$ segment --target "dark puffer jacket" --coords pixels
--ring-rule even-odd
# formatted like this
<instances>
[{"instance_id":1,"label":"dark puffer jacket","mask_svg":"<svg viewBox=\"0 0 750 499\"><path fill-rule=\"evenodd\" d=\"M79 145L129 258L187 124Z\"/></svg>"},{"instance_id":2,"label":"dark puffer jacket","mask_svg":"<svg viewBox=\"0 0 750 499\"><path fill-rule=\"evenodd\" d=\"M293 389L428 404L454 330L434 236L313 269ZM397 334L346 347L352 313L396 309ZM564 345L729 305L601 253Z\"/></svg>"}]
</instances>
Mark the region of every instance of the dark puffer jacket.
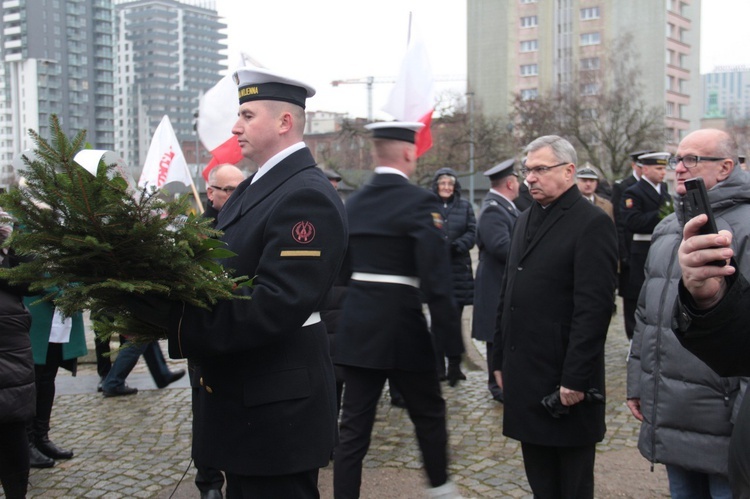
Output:
<instances>
[{"instance_id":1,"label":"dark puffer jacket","mask_svg":"<svg viewBox=\"0 0 750 499\"><path fill-rule=\"evenodd\" d=\"M0 374L0 423L25 421L34 416L36 396L34 380L34 367L29 332L31 324L31 317L22 300L24 289L18 287L10 286L6 281L0 280Z\"/></svg>"},{"instance_id":2,"label":"dark puffer jacket","mask_svg":"<svg viewBox=\"0 0 750 499\"><path fill-rule=\"evenodd\" d=\"M442 168L437 171L433 180L432 189L441 202L441 215L443 219L444 227L450 241L451 259L451 265L454 295L457 305L462 306L473 304L474 283L471 256L469 252L475 246L476 226L476 219L473 209L468 201L461 199L461 186L455 171L449 168ZM437 181L441 175L450 175L456 178L453 196L446 201L439 199Z\"/></svg>"}]
</instances>

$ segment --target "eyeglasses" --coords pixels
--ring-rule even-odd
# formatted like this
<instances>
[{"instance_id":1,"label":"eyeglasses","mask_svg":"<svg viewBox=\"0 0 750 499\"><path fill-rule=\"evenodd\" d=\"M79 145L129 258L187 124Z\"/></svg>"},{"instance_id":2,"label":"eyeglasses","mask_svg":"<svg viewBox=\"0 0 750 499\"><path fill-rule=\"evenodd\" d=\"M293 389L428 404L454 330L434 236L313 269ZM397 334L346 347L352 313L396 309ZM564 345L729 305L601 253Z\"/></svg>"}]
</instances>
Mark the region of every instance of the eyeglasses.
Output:
<instances>
[{"instance_id":1,"label":"eyeglasses","mask_svg":"<svg viewBox=\"0 0 750 499\"><path fill-rule=\"evenodd\" d=\"M685 156L674 156L669 159L668 165L671 169L675 169L680 162L682 162L686 169L690 169L696 167L699 162L704 161L718 161L723 160L728 158L720 157L697 156L695 155L687 155Z\"/></svg>"},{"instance_id":2,"label":"eyeglasses","mask_svg":"<svg viewBox=\"0 0 750 499\"><path fill-rule=\"evenodd\" d=\"M232 193L236 188L236 186L229 186L221 187L213 185L209 185L211 188L222 191L226 193Z\"/></svg>"},{"instance_id":3,"label":"eyeglasses","mask_svg":"<svg viewBox=\"0 0 750 499\"><path fill-rule=\"evenodd\" d=\"M538 176L542 176L544 175L554 168L565 165L570 164L567 162L562 162L555 165L549 166L540 166L531 168L527 168L524 162L524 166L520 170L520 172L524 177L528 177L532 173Z\"/></svg>"}]
</instances>

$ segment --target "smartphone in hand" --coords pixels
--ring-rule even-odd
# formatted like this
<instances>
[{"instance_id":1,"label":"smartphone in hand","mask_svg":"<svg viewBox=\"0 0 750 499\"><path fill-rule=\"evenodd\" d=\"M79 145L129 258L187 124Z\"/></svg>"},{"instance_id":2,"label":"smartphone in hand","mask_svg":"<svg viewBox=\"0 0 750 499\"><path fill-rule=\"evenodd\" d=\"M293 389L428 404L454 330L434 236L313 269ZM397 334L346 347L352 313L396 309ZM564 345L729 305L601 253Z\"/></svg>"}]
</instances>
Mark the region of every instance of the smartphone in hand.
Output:
<instances>
[{"instance_id":1,"label":"smartphone in hand","mask_svg":"<svg viewBox=\"0 0 750 499\"><path fill-rule=\"evenodd\" d=\"M685 180L684 184L686 189L685 199L684 199L687 212L687 220L691 219L701 214L706 214L709 220L700 228L699 232L704 235L711 234L717 234L718 230L712 210L708 200L707 192L703 178L698 177ZM721 266L727 265L725 260L710 261L710 265Z\"/></svg>"}]
</instances>

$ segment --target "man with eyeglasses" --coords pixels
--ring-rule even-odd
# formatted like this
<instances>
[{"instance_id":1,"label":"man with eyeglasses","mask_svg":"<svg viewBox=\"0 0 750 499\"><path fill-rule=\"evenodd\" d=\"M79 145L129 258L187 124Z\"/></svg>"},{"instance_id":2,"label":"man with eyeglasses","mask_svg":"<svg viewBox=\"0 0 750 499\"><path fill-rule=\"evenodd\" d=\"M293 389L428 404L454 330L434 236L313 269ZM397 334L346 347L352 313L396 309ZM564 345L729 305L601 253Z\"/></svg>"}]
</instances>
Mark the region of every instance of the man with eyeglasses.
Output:
<instances>
[{"instance_id":1,"label":"man with eyeglasses","mask_svg":"<svg viewBox=\"0 0 750 499\"><path fill-rule=\"evenodd\" d=\"M686 250L680 248L683 232L688 239L692 230L683 227L691 215L682 197L686 195L685 180L701 176L707 188L709 201L719 228L735 230L734 248L746 248L750 238L750 190L746 174L736 167L737 143L721 130L705 129L688 134L679 144L676 157L669 159L675 170L675 211L659 223L654 231L645 268L645 280L638 303L637 322L628 363L627 404L634 416L642 422L638 447L644 458L666 465L672 498L697 497L732 498L727 478L730 435L735 421L750 421L750 417L737 416L742 403L744 384L741 378L721 377L695 356L682 348L673 332L672 314L681 279L691 287L695 277L689 270L683 271L678 264ZM747 332L747 323L728 330L719 315L711 319L722 325L722 333ZM707 362L724 375L735 374L722 357L721 362ZM738 267L743 275L750 276L750 261ZM705 314L701 297L696 301L699 316ZM717 290L712 288L709 305ZM737 494L733 497L749 497L745 494ZM703 343L699 335L696 345Z\"/></svg>"},{"instance_id":2,"label":"man with eyeglasses","mask_svg":"<svg viewBox=\"0 0 750 499\"><path fill-rule=\"evenodd\" d=\"M639 156L638 161L642 169L641 179L635 184L626 190L623 196L620 208L620 214L630 237L629 250L629 287L640 292L644 280L644 266L651 242L652 232L663 216L662 210L669 210L671 206L671 197L668 190L667 184L663 182L671 153L666 152L656 152ZM634 326L635 314L625 320L632 320Z\"/></svg>"},{"instance_id":3,"label":"man with eyeglasses","mask_svg":"<svg viewBox=\"0 0 750 499\"><path fill-rule=\"evenodd\" d=\"M527 478L535 497L562 497L593 498L595 445L605 434L604 405L590 402L591 398L604 396L604 345L612 313L617 263L617 243L614 223L606 213L583 198L576 184L576 153L569 141L557 136L543 136L531 142L524 151L527 155L522 170L534 201L529 209L520 214L514 227L505 272L493 348L493 364L496 380L504 394L503 434L520 441ZM548 411L542 401L556 398L558 411Z\"/></svg>"},{"instance_id":4,"label":"man with eyeglasses","mask_svg":"<svg viewBox=\"0 0 750 499\"><path fill-rule=\"evenodd\" d=\"M242 171L232 164L225 163L217 166L210 170L208 177L208 182L206 188L206 194L213 210L207 210L206 215L216 217L223 206L239 184L243 181L245 177Z\"/></svg>"}]
</instances>

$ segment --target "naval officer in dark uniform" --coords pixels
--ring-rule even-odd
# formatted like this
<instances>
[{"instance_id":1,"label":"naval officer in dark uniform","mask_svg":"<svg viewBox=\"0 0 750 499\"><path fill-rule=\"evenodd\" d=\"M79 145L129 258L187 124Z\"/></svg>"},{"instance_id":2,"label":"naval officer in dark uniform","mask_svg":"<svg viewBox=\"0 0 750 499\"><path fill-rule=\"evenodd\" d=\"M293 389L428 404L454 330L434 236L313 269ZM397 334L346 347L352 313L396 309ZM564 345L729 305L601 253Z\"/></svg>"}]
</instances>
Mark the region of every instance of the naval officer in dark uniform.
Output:
<instances>
[{"instance_id":1,"label":"naval officer in dark uniform","mask_svg":"<svg viewBox=\"0 0 750 499\"><path fill-rule=\"evenodd\" d=\"M652 232L662 218L661 209L671 207L671 198L667 186L663 181L671 154L667 152L658 152L640 155L637 160L642 169L642 175L639 181L624 192L620 208L624 226L631 235L631 239L629 251L629 280L628 285L639 293L645 279L644 268L651 241Z\"/></svg>"},{"instance_id":2,"label":"naval officer in dark uniform","mask_svg":"<svg viewBox=\"0 0 750 499\"><path fill-rule=\"evenodd\" d=\"M631 153L631 174L615 182L613 186L611 199L618 240L618 294L623 300L623 316L626 335L628 339L632 339L635 326L635 314L640 287L634 289L630 284L629 271L630 265L629 258L630 244L633 236L625 227L620 207L623 193L629 188L637 183L641 177L641 166L638 162L638 156L655 152L655 151L642 150Z\"/></svg>"},{"instance_id":3,"label":"naval officer in dark uniform","mask_svg":"<svg viewBox=\"0 0 750 499\"><path fill-rule=\"evenodd\" d=\"M494 166L483 173L490 179L491 187L484 199L478 220L477 235L477 244L479 251L479 261L476 272L472 329L472 338L486 342L488 369L488 388L494 400L502 403L503 397L502 391L496 382L491 364L492 350L503 278L513 227L520 211L514 203L519 196L519 181L514 167L516 159L509 159Z\"/></svg>"},{"instance_id":4,"label":"naval officer in dark uniform","mask_svg":"<svg viewBox=\"0 0 750 499\"><path fill-rule=\"evenodd\" d=\"M334 498L341 499L359 497L362 463L368 449L377 406L385 381L395 386L404 398L409 416L414 424L432 494L445 494L439 497L459 497L455 485L447 479L447 437L445 407L438 378L433 341L422 308L423 296L430 307L433 334L444 338L446 355L462 354L460 318L453 300L448 241L444 231L437 198L429 191L410 184L409 179L416 169L415 135L422 123L386 122L367 125L374 135L373 157L377 165L373 178L347 201L350 236L346 267L351 274L337 338L336 362L344 367L345 389L340 428L340 442L334 454Z\"/></svg>"},{"instance_id":5,"label":"naval officer in dark uniform","mask_svg":"<svg viewBox=\"0 0 750 499\"><path fill-rule=\"evenodd\" d=\"M222 239L236 255L220 261L238 275L255 276L253 288L240 288L237 292L252 298L218 302L210 311L181 303L172 306L166 323L171 358L194 358L202 365L198 409L194 416L193 456L195 461L226 472L228 498L259 497L318 498L318 469L327 465L335 442L337 418L335 384L325 327L318 313L344 258L348 235L344 205L302 140L305 122L305 100L315 94L310 85L264 69L244 68L234 73L239 92L239 117L232 131L237 137L244 156L258 165L258 172L238 185L219 213L217 228L224 232Z\"/></svg>"}]
</instances>

